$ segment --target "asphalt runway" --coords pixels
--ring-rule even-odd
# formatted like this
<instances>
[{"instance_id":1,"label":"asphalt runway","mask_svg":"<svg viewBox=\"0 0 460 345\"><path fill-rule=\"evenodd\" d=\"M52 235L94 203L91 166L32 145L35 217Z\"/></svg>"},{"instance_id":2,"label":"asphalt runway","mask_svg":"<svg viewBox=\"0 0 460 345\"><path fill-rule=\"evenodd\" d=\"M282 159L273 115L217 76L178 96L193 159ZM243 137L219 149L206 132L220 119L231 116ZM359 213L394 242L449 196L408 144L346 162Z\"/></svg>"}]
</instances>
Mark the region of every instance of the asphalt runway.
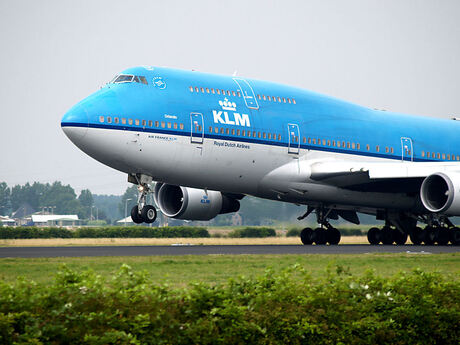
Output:
<instances>
[{"instance_id":1,"label":"asphalt runway","mask_svg":"<svg viewBox=\"0 0 460 345\"><path fill-rule=\"evenodd\" d=\"M320 246L314 245L307 246L301 245L182 245L178 246L172 245L167 246L80 246L58 247L0 247L0 258L33 258L56 257L86 257L109 256L144 256L187 255L220 255L263 254L356 254L379 253L398 253L421 254L452 253L456 253L460 251L460 246L422 246L406 245L402 246L390 245L380 245L376 246L368 245L340 245L334 246L324 245Z\"/></svg>"}]
</instances>

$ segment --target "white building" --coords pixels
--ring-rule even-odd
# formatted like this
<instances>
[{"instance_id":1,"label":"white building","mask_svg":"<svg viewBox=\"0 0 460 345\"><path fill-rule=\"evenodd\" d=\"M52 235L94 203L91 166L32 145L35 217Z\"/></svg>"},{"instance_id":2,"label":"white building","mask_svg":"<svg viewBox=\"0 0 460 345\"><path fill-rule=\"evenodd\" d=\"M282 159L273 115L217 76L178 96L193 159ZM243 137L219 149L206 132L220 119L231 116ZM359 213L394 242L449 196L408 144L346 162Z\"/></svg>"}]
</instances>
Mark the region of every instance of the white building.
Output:
<instances>
[{"instance_id":1,"label":"white building","mask_svg":"<svg viewBox=\"0 0 460 345\"><path fill-rule=\"evenodd\" d=\"M41 215L35 214L31 216L32 222L35 226L74 226L79 225L79 220L78 215Z\"/></svg>"}]
</instances>

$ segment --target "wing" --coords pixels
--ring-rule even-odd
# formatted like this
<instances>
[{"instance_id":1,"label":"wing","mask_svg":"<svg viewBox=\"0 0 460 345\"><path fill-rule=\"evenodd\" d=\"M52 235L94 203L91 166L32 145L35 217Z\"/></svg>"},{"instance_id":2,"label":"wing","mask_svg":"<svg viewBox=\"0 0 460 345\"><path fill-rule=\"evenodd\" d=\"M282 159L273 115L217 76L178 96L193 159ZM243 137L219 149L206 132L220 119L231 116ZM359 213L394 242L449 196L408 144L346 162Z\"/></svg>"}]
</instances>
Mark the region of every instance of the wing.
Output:
<instances>
[{"instance_id":1,"label":"wing","mask_svg":"<svg viewBox=\"0 0 460 345\"><path fill-rule=\"evenodd\" d=\"M460 163L456 162L379 162L353 161L319 161L311 164L311 179L323 183L351 190L360 191L391 193L397 192L418 193L424 178L434 173L445 172L460 172Z\"/></svg>"}]
</instances>

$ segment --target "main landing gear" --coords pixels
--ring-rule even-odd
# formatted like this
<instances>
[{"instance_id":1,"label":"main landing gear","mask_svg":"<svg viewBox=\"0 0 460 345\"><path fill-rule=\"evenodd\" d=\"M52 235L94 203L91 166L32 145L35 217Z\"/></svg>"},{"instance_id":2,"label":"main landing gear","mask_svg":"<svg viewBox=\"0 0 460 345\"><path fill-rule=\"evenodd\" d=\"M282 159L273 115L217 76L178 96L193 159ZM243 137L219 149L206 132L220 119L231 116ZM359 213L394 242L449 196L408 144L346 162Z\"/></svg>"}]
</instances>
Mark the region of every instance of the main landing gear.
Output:
<instances>
[{"instance_id":1,"label":"main landing gear","mask_svg":"<svg viewBox=\"0 0 460 345\"><path fill-rule=\"evenodd\" d=\"M460 228L456 227L445 217L437 217L433 215L426 217L421 217L419 220L428 224L424 229L416 226L417 222L417 218L409 219L400 215L386 220L386 225L381 229L374 227L370 229L367 234L368 241L372 245L377 245L381 243L385 245L403 245L407 242L408 236L414 245L447 245L450 243L454 245L460 245Z\"/></svg>"},{"instance_id":2,"label":"main landing gear","mask_svg":"<svg viewBox=\"0 0 460 345\"><path fill-rule=\"evenodd\" d=\"M317 217L317 221L321 226L313 230L313 229L308 227L303 229L300 234L301 241L305 245L311 245L314 243L317 245L326 245L324 244L336 245L340 242L341 236L340 231L332 226L328 221L330 214L331 210L326 211L322 209L318 209L316 212ZM299 220L307 217L314 209L308 206L307 212L302 216L298 218Z\"/></svg>"},{"instance_id":3,"label":"main landing gear","mask_svg":"<svg viewBox=\"0 0 460 345\"><path fill-rule=\"evenodd\" d=\"M147 183L139 184L138 187L139 194L138 199L138 204L131 209L131 217L134 223L139 224L144 222L149 224L154 222L157 216L157 212L154 206L150 205L146 205L146 197L151 191Z\"/></svg>"}]
</instances>

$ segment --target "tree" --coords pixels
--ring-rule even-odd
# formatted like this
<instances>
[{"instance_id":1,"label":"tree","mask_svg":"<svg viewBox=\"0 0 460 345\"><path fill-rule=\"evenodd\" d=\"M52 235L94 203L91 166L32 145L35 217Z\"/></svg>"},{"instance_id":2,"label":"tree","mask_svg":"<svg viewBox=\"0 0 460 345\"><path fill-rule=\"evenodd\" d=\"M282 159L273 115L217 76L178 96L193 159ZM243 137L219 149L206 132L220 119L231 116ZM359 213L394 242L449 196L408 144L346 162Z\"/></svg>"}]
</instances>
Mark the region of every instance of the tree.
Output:
<instances>
[{"instance_id":1,"label":"tree","mask_svg":"<svg viewBox=\"0 0 460 345\"><path fill-rule=\"evenodd\" d=\"M9 187L8 186L5 182L1 182L0 185L0 215L5 215L9 214L11 206L10 201L11 192Z\"/></svg>"},{"instance_id":2,"label":"tree","mask_svg":"<svg viewBox=\"0 0 460 345\"><path fill-rule=\"evenodd\" d=\"M123 195L119 204L118 207L120 214L123 214L123 218L128 215L130 215L130 212L132 208L133 207L137 204L137 200L138 194L137 185L133 185L129 187L128 187ZM126 207L127 214L125 216L125 203L127 200Z\"/></svg>"}]
</instances>

